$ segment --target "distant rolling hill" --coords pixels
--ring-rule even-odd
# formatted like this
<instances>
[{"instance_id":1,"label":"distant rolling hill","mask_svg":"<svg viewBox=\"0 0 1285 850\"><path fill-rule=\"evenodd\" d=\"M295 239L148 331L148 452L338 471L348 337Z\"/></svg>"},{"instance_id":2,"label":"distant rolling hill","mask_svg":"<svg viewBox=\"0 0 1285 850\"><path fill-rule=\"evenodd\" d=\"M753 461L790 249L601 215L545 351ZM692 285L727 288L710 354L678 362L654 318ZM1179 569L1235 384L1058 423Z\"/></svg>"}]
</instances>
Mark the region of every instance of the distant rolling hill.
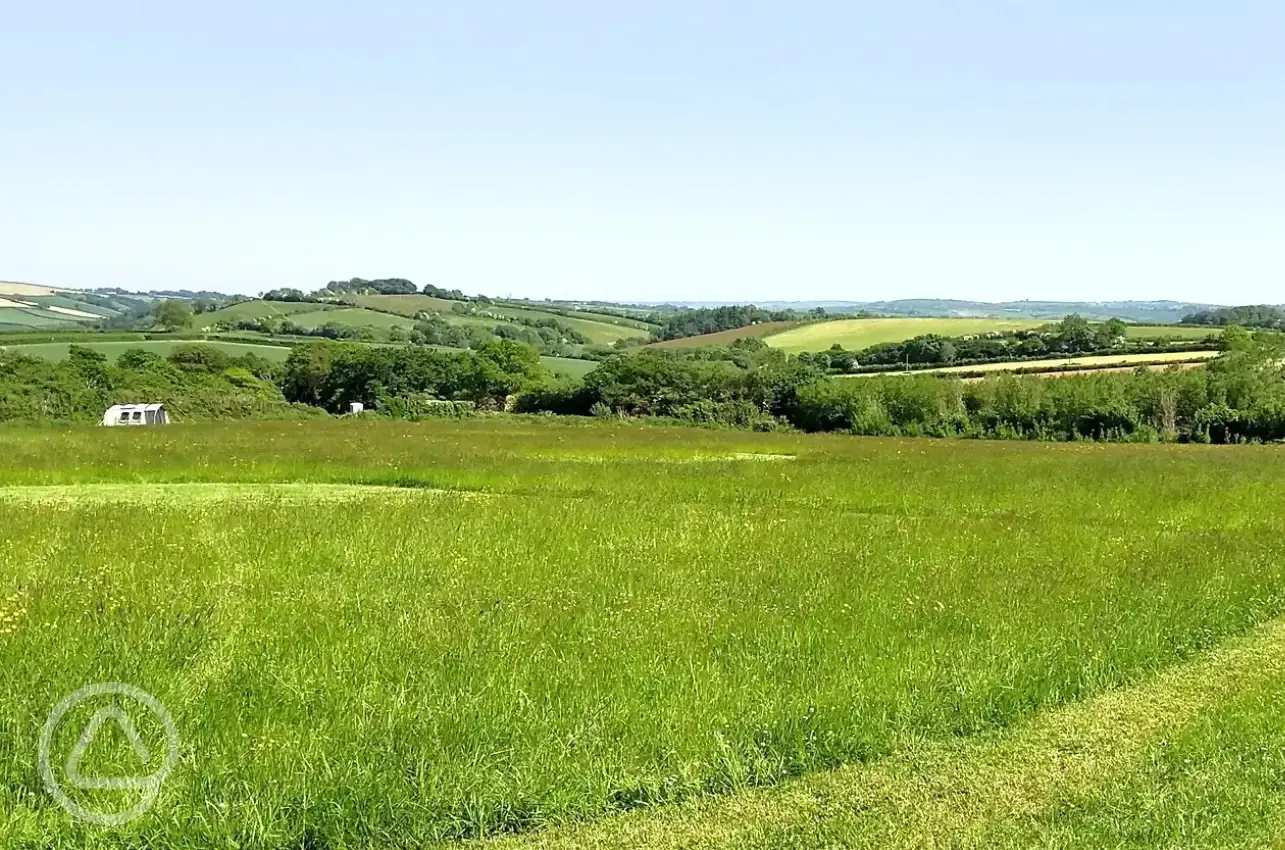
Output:
<instances>
[{"instance_id":1,"label":"distant rolling hill","mask_svg":"<svg viewBox=\"0 0 1285 850\"><path fill-rule=\"evenodd\" d=\"M25 283L2 281L0 285L0 331L69 330L96 325L121 313L138 308L146 299L134 296L94 293L65 289L57 289Z\"/></svg>"}]
</instances>

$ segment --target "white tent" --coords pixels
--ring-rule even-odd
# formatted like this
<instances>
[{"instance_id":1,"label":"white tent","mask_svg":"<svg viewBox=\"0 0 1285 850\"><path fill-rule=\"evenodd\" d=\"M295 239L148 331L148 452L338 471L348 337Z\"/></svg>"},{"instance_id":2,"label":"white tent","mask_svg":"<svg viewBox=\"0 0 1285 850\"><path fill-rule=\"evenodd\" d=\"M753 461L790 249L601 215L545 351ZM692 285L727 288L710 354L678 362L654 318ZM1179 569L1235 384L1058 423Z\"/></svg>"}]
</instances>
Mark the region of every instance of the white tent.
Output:
<instances>
[{"instance_id":1,"label":"white tent","mask_svg":"<svg viewBox=\"0 0 1285 850\"><path fill-rule=\"evenodd\" d=\"M107 409L100 424L104 426L164 425L169 424L169 417L164 405L157 403L150 404L134 404L114 405Z\"/></svg>"}]
</instances>

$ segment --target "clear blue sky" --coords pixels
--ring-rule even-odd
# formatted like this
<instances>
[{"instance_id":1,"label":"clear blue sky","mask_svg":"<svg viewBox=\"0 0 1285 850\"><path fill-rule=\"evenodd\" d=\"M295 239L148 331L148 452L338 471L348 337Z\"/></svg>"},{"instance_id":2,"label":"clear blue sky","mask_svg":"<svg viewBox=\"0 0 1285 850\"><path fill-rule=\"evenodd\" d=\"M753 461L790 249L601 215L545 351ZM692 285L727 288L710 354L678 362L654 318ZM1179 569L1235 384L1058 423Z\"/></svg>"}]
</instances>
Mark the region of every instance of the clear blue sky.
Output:
<instances>
[{"instance_id":1,"label":"clear blue sky","mask_svg":"<svg viewBox=\"0 0 1285 850\"><path fill-rule=\"evenodd\" d=\"M251 293L282 285L312 289L336 278L398 276L484 294L648 300L872 299L906 297L1117 299L1169 298L1226 303L1285 302L1285 5L1276 0L880 0L650 0L452 0L154 2L150 0L0 0L0 277L61 286L216 289Z\"/></svg>"}]
</instances>

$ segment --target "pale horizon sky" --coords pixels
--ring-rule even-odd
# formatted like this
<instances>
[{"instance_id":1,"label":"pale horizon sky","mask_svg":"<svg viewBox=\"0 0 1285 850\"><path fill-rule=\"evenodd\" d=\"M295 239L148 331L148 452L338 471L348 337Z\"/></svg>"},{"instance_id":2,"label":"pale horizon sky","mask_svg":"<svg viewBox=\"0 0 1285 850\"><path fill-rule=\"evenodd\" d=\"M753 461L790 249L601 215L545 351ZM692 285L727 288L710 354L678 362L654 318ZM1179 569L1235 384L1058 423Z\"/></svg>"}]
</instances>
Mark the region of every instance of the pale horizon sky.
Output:
<instances>
[{"instance_id":1,"label":"pale horizon sky","mask_svg":"<svg viewBox=\"0 0 1285 850\"><path fill-rule=\"evenodd\" d=\"M1165 299L1221 303L1285 302L1285 5L1266 2L975 0L900 3L726 0L436 2L403 0L186 3L0 0L0 278L53 286L217 290L250 294L281 286L314 289L333 279L397 277L486 295L652 301L875 300L905 298L1084 300Z\"/></svg>"}]
</instances>

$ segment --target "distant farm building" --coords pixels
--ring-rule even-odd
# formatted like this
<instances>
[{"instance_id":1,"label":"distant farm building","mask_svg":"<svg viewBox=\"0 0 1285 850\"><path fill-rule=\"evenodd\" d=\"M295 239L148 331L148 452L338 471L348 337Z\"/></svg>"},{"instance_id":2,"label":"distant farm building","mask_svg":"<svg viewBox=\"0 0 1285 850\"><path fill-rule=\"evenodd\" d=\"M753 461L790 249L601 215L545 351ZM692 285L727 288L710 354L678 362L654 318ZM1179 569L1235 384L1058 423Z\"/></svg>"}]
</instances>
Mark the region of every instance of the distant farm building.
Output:
<instances>
[{"instance_id":1,"label":"distant farm building","mask_svg":"<svg viewBox=\"0 0 1285 850\"><path fill-rule=\"evenodd\" d=\"M164 425L169 424L169 417L164 405L157 403L151 404L135 404L113 405L106 410L101 422L102 426L133 426Z\"/></svg>"}]
</instances>

